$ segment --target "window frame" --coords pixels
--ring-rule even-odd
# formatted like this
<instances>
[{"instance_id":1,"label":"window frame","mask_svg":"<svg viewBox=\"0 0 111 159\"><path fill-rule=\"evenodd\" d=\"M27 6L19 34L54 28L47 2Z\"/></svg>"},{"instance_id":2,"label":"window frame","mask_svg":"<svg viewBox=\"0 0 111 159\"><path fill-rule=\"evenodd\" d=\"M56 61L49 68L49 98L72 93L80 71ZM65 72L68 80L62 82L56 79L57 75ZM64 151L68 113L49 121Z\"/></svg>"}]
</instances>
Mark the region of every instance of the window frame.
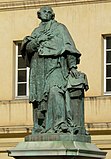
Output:
<instances>
[{"instance_id":1,"label":"window frame","mask_svg":"<svg viewBox=\"0 0 111 159\"><path fill-rule=\"evenodd\" d=\"M15 50L16 58L15 63L16 61L15 68L15 98L18 99L18 98L23 99L28 99L29 97L29 69L31 68L27 67L23 68L18 68L18 58L23 56L21 55L19 55L18 47L18 43L19 44L23 41L20 40L13 43L15 43ZM18 74L19 70L23 70L26 71L26 82L19 82L18 79ZM18 88L18 84L26 84L26 95L19 95Z\"/></svg>"},{"instance_id":2,"label":"window frame","mask_svg":"<svg viewBox=\"0 0 111 159\"><path fill-rule=\"evenodd\" d=\"M111 39L111 35L107 35L105 36L104 37L104 95L111 95L111 90L109 91L108 92L106 87L107 81L105 80L110 79L111 79L111 77L107 77L107 73L106 70L107 68L106 69L107 65L111 65L111 63L107 63L106 54L107 56L107 51L111 51L111 49L107 49L106 45L107 47L107 38L110 37Z\"/></svg>"}]
</instances>

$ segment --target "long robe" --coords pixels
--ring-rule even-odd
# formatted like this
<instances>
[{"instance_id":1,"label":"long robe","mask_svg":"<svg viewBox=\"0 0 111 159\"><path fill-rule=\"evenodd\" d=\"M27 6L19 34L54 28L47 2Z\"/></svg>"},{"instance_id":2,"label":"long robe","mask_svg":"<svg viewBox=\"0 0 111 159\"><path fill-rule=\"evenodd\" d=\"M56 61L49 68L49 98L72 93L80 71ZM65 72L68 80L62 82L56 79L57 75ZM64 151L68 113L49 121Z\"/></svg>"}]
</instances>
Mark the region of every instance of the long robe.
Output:
<instances>
[{"instance_id":1,"label":"long robe","mask_svg":"<svg viewBox=\"0 0 111 159\"><path fill-rule=\"evenodd\" d=\"M40 27L35 28L31 35L27 37L23 40L21 52L26 61L27 65L30 67L29 88L30 92L29 93L29 101L32 103L36 101L38 102L38 109L42 111L45 110L47 111L46 127L49 129L53 126L53 127L58 125L66 120L65 104L67 85L67 79L69 70L73 67L76 68L76 59L82 55L79 52L76 48L74 43L67 29L63 24L59 23L54 20L52 20L47 23L43 23L43 22L38 26ZM52 99L51 91L53 87L57 87L56 88L57 93L59 93L57 99ZM48 33L46 32L50 32L50 36L44 40L39 41L40 38L46 34Z\"/></svg>"}]
</instances>

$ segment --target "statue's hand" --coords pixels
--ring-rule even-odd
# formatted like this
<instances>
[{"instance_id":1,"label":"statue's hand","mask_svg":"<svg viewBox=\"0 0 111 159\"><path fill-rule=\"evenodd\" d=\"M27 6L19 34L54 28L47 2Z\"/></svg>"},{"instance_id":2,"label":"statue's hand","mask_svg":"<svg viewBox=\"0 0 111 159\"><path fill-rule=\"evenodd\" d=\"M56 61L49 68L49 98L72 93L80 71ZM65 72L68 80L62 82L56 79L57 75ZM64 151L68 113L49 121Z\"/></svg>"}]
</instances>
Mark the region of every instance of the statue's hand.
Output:
<instances>
[{"instance_id":1,"label":"statue's hand","mask_svg":"<svg viewBox=\"0 0 111 159\"><path fill-rule=\"evenodd\" d=\"M72 68L71 67L70 73L72 77L78 78L80 75L80 73L76 70L78 69Z\"/></svg>"},{"instance_id":2,"label":"statue's hand","mask_svg":"<svg viewBox=\"0 0 111 159\"><path fill-rule=\"evenodd\" d=\"M45 32L38 38L39 43L40 42L45 41L51 39L53 36L51 32L49 31Z\"/></svg>"},{"instance_id":3,"label":"statue's hand","mask_svg":"<svg viewBox=\"0 0 111 159\"><path fill-rule=\"evenodd\" d=\"M47 31L46 33L45 31L45 35L49 36L48 37L48 39L50 39L55 36L53 34L51 31Z\"/></svg>"},{"instance_id":4,"label":"statue's hand","mask_svg":"<svg viewBox=\"0 0 111 159\"><path fill-rule=\"evenodd\" d=\"M31 40L26 46L26 50L31 53L37 51L37 46L38 46L35 39Z\"/></svg>"},{"instance_id":5,"label":"statue's hand","mask_svg":"<svg viewBox=\"0 0 111 159\"><path fill-rule=\"evenodd\" d=\"M42 35L38 38L38 41L39 43L44 41L48 40L48 36L44 34Z\"/></svg>"}]
</instances>

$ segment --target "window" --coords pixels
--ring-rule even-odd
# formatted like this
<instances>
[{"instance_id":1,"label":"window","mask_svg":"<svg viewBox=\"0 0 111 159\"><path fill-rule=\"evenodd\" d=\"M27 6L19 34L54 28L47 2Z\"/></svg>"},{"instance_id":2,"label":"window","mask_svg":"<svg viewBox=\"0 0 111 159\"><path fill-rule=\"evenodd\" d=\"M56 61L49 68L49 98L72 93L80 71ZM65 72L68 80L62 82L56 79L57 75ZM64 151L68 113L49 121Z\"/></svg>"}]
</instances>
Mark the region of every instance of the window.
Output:
<instances>
[{"instance_id":1,"label":"window","mask_svg":"<svg viewBox=\"0 0 111 159\"><path fill-rule=\"evenodd\" d=\"M111 36L109 36L105 38L104 41L104 93L107 94L111 94Z\"/></svg>"},{"instance_id":2,"label":"window","mask_svg":"<svg viewBox=\"0 0 111 159\"><path fill-rule=\"evenodd\" d=\"M27 97L28 95L29 90L28 89L28 83L29 79L28 81L29 73L29 69L30 68L26 67L24 59L23 59L21 54L20 51L21 45L21 41L17 42L15 42L16 50L16 84L15 89L16 87L15 93L16 91L16 97Z\"/></svg>"}]
</instances>

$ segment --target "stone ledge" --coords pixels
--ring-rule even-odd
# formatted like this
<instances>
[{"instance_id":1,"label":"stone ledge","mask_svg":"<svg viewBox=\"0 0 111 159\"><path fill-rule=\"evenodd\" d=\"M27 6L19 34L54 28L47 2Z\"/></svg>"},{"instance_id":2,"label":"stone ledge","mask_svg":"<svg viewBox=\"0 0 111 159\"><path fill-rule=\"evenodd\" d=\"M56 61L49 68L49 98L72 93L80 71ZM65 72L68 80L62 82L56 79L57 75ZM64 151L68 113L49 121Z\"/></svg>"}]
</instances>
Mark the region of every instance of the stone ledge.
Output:
<instances>
[{"instance_id":1,"label":"stone ledge","mask_svg":"<svg viewBox=\"0 0 111 159\"><path fill-rule=\"evenodd\" d=\"M10 126L6 125L8 126L0 126L0 134L16 133L31 133L33 125L19 125L21 126L14 125ZM93 131L111 131L111 122L101 123L102 122L98 123L85 123L85 127L87 130L88 131L91 133Z\"/></svg>"},{"instance_id":2,"label":"stone ledge","mask_svg":"<svg viewBox=\"0 0 111 159\"><path fill-rule=\"evenodd\" d=\"M14 134L19 133L31 133L32 127L34 126L30 125L27 125L23 126L25 125L21 126L23 125L19 126L14 125L12 126L0 126L0 136L2 134L6 135L4 134L9 134L13 133L11 134L16 133Z\"/></svg>"},{"instance_id":3,"label":"stone ledge","mask_svg":"<svg viewBox=\"0 0 111 159\"><path fill-rule=\"evenodd\" d=\"M93 129L91 130L95 129L99 129L97 130L102 129L107 129L111 130L111 122L99 122L97 123L86 123L85 126L88 130Z\"/></svg>"},{"instance_id":4,"label":"stone ledge","mask_svg":"<svg viewBox=\"0 0 111 159\"><path fill-rule=\"evenodd\" d=\"M44 5L51 5L55 6L53 5L57 6L73 4L73 5L76 4L74 5L78 4L93 3L104 3L111 2L111 0L47 0L35 1L37 0L29 1L31 0L23 1L25 0L18 1L14 0L16 1L10 1L0 2L0 11L6 11L13 10L28 9L37 8Z\"/></svg>"}]
</instances>

